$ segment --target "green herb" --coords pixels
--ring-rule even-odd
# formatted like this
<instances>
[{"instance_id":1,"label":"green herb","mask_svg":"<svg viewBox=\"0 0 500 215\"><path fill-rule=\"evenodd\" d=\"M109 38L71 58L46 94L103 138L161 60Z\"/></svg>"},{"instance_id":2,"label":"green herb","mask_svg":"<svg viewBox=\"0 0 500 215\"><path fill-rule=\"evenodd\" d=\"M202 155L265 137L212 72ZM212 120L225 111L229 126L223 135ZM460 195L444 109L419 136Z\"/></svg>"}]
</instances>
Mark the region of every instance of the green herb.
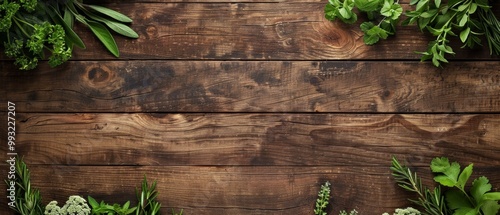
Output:
<instances>
[{"instance_id":1,"label":"green herb","mask_svg":"<svg viewBox=\"0 0 500 215\"><path fill-rule=\"evenodd\" d=\"M136 207L130 208L130 201L128 201L122 205L116 204L116 203L112 205L108 204L103 201L99 203L93 198L90 196L88 196L88 201L92 208L92 214L95 215L115 215L113 214L120 215L126 215L131 214L136 211Z\"/></svg>"},{"instance_id":2,"label":"green herb","mask_svg":"<svg viewBox=\"0 0 500 215\"><path fill-rule=\"evenodd\" d=\"M450 41L452 37L457 37L463 44L462 48L467 47L471 48L482 44L479 36L484 35L487 40L490 53L500 55L500 22L494 14L489 4L488 0L451 0L447 1L437 0L411 0L410 5L414 6L414 10L408 10L405 14L407 18L402 22L402 25L416 24L421 31L426 31L433 35L435 39L429 42L428 47L426 51L420 52L422 61L430 60L434 66L439 67L443 63L448 63L447 55L455 55L454 49L450 46ZM356 22L357 16L353 9L357 9L361 12L366 14L369 21L361 24L360 28L364 34L363 39L365 44L372 45L376 43L381 39L385 39L390 35L395 34L400 15L404 12L398 1L390 0L329 0L329 2L325 7L325 17L329 20L336 20L337 18L346 23L351 24Z\"/></svg>"},{"instance_id":3,"label":"green herb","mask_svg":"<svg viewBox=\"0 0 500 215\"><path fill-rule=\"evenodd\" d=\"M430 167L432 172L435 174L434 181L440 184L431 192L422 186L421 181L416 174L411 172L408 167L400 165L396 158L393 156L391 169L398 185L407 190L418 193L419 200L409 200L423 207L428 214L437 215L446 215L450 214L459 215L495 215L499 212L500 206L498 203L500 199L500 192L491 192L492 186L487 178L484 176L479 177L473 181L469 190L466 189L467 184L473 172L473 164L468 165L462 171L460 165L456 162L449 162L448 158L443 157L432 159ZM439 185L444 186L448 188L443 195Z\"/></svg>"},{"instance_id":4,"label":"green herb","mask_svg":"<svg viewBox=\"0 0 500 215\"><path fill-rule=\"evenodd\" d=\"M476 179L472 182L472 186L468 192L465 187L473 171L473 164L469 165L462 170L460 169L460 165L456 162L449 162L448 158L443 157L441 158L434 158L431 163L431 171L437 174L434 178L435 181L444 186L454 188L447 191L445 195L448 207L456 213L453 214L473 214L496 215L500 208L498 202L500 199L500 192L491 192L492 186L487 178L483 176Z\"/></svg>"},{"instance_id":5,"label":"green herb","mask_svg":"<svg viewBox=\"0 0 500 215\"><path fill-rule=\"evenodd\" d=\"M136 188L136 193L138 201L137 212L136 210L136 215L154 215L159 214L160 208L161 208L161 204L155 200L157 199L158 193L156 189L157 182L155 180L149 187L147 180L145 175L141 185L141 189L140 193ZM181 213L182 215L182 210Z\"/></svg>"},{"instance_id":6,"label":"green herb","mask_svg":"<svg viewBox=\"0 0 500 215\"><path fill-rule=\"evenodd\" d=\"M38 189L31 187L30 172L26 164L22 158L17 157L15 165L16 169L15 172L15 180L17 187L15 197L15 207L9 207L17 213L23 215L40 215L44 213L42 202L42 198ZM8 184L8 181L5 182Z\"/></svg>"},{"instance_id":7,"label":"green herb","mask_svg":"<svg viewBox=\"0 0 500 215\"><path fill-rule=\"evenodd\" d=\"M328 182L325 182L325 184L320 186L322 187L318 193L318 197L317 198L315 207L314 212L315 215L325 215L328 213L324 211L329 203L330 195L330 185L332 185Z\"/></svg>"},{"instance_id":8,"label":"green herb","mask_svg":"<svg viewBox=\"0 0 500 215\"><path fill-rule=\"evenodd\" d=\"M82 23L87 26L114 56L119 57L119 52L118 47L109 29L121 35L131 38L138 38L138 34L125 24L133 22L130 18L116 11L101 6L85 4L82 0L52 1L25 0L21 1L6 0L0 0L0 39L4 41L2 45L6 56L15 59L15 64L22 70L30 70L35 68L40 60L48 59L48 62L51 67L55 67L65 62L71 58L74 46L85 48L83 41L73 30L75 20ZM44 56L48 53L50 53L49 57Z\"/></svg>"},{"instance_id":9,"label":"green herb","mask_svg":"<svg viewBox=\"0 0 500 215\"><path fill-rule=\"evenodd\" d=\"M364 22L359 26L364 34L363 39L364 43L368 45L372 45L376 43L381 39L387 39L389 35L393 35L396 31L396 26L403 11L403 10L398 1L390 0L333 0L329 0L329 2L325 7L325 16L328 20L335 21L337 18L346 23L351 24L355 23L357 20L357 16L353 9L356 8L367 15L369 22Z\"/></svg>"},{"instance_id":10,"label":"green herb","mask_svg":"<svg viewBox=\"0 0 500 215\"><path fill-rule=\"evenodd\" d=\"M395 179L397 184L404 189L408 191L416 193L418 197L416 200L410 199L411 202L423 207L427 214L434 215L444 215L449 214L445 204L444 197L441 192L441 188L438 186L432 191L422 185L421 179L407 167L400 164L396 157L392 157L392 165L390 169L392 170L392 174Z\"/></svg>"}]
</instances>

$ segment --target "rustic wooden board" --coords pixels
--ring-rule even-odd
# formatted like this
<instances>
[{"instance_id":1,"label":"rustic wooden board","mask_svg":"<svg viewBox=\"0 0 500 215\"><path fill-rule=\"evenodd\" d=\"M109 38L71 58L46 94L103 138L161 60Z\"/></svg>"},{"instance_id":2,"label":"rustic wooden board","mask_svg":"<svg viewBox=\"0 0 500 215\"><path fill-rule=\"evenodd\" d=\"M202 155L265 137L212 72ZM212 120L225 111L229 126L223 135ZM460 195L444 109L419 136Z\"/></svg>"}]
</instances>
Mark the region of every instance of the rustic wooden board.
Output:
<instances>
[{"instance_id":1,"label":"rustic wooden board","mask_svg":"<svg viewBox=\"0 0 500 215\"><path fill-rule=\"evenodd\" d=\"M222 166L226 165L251 166L316 166L320 165L367 166L386 166L392 155L401 156L408 155L414 165L427 166L431 159L438 156L447 156L466 162L473 162L479 165L499 166L500 138L500 115L449 115L445 114L419 115L380 114L376 115L350 114L18 114L17 125L16 151L29 158L32 164L101 165L151 165Z\"/></svg>"},{"instance_id":2,"label":"rustic wooden board","mask_svg":"<svg viewBox=\"0 0 500 215\"><path fill-rule=\"evenodd\" d=\"M127 61L84 61L69 63L61 67L53 69L41 66L39 71L29 72L18 72L7 62L0 62L1 66L7 71L0 74L1 93L0 103L11 101L16 103L18 112L276 112L380 112L384 113L443 112L497 112L500 108L500 68L497 62L454 62L441 70L426 63L410 62L297 61Z\"/></svg>"},{"instance_id":3,"label":"rustic wooden board","mask_svg":"<svg viewBox=\"0 0 500 215\"><path fill-rule=\"evenodd\" d=\"M392 59L405 60L417 60L421 57L413 51L425 51L428 43L431 38L422 33L414 26L400 27L397 36L374 46L363 45L362 34L359 28L360 21L354 25L347 25L337 22L330 22L324 18L324 7L327 1L310 2L233 3L122 3L108 6L130 16L134 21L131 27L139 33L140 37L133 41L120 36L116 37L121 53L121 59L226 59L279 60L336 60L351 59L364 60L371 59L388 60ZM87 50L75 50L73 60L87 60L114 59L88 30L84 30L80 24L80 33L87 46ZM498 60L498 57L490 57L487 48L471 51L459 50L461 45L456 44L456 59L483 59Z\"/></svg>"},{"instance_id":4,"label":"rustic wooden board","mask_svg":"<svg viewBox=\"0 0 500 215\"><path fill-rule=\"evenodd\" d=\"M162 204L164 213L170 212L171 207L184 209L185 214L289 214L313 214L314 203L321 184L329 180L332 184L332 202L329 208L329 214L337 214L340 209L356 209L362 214L379 214L409 205L405 198L413 197L397 186L392 179L388 166L378 166L366 167L335 165L319 167L255 166L223 166L219 167L201 166L148 166L144 167L110 166L70 166L48 165L31 165L33 185L41 190L45 202L52 200L63 202L71 195L90 196L111 203L122 203L136 198L134 191L139 185L145 173L150 181L158 180L159 200ZM485 168L476 164L474 178L482 174L487 174L497 190L500 183L500 173L492 168ZM428 168L411 168L418 172L428 186L433 186ZM3 203L0 209L6 209Z\"/></svg>"}]
</instances>

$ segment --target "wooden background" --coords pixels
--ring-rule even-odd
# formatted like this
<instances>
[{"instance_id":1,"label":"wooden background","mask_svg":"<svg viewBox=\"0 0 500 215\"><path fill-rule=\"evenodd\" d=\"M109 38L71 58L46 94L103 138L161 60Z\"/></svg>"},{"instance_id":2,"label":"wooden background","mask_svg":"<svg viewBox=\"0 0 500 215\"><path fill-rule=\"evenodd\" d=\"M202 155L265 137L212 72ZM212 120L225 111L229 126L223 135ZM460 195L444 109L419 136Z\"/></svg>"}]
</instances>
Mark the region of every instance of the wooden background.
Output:
<instances>
[{"instance_id":1,"label":"wooden background","mask_svg":"<svg viewBox=\"0 0 500 215\"><path fill-rule=\"evenodd\" d=\"M355 209L364 214L379 214L407 206L409 195L394 184L389 169L391 156L395 155L417 171L428 182L432 182L427 165L435 156L446 156L463 164L474 163L474 176L487 175L496 191L500 190L500 66L498 57L490 57L487 49L461 50L443 70L421 62L414 52L424 50L430 38L412 27L399 27L397 36L372 47L364 45L359 27L324 20L323 11L326 0L277 1L189 0L184 1L148 0L108 1L101 4L129 15L135 22L130 26L140 34L139 40L116 37L122 56L115 59L80 25L78 31L87 45L87 50L76 50L71 61L57 68L49 68L44 62L34 71L24 72L15 70L11 60L0 57L0 99L2 118L6 119L7 101L16 103L16 152L24 156L32 172L33 186L40 188L45 204L52 200L65 201L69 195L77 194L116 204L135 199L134 188L139 186L145 173L150 180L157 180L164 215L172 209L183 209L185 214L313 214L314 202L321 183L331 181L333 198L328 214L337 214L340 209ZM6 149L7 130L5 120L1 125L2 156L7 160ZM1 199L0 211L6 211L6 198ZM3 163L1 174L6 177L8 166Z\"/></svg>"}]
</instances>

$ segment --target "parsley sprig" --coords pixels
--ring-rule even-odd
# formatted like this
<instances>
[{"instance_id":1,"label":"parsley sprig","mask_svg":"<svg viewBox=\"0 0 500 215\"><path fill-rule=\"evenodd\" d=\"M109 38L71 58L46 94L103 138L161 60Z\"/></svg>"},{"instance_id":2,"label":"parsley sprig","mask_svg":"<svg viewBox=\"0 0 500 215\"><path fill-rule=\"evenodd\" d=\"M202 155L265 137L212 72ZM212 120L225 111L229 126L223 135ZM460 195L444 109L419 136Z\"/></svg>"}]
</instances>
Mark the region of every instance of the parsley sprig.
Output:
<instances>
[{"instance_id":1,"label":"parsley sprig","mask_svg":"<svg viewBox=\"0 0 500 215\"><path fill-rule=\"evenodd\" d=\"M458 162L451 162L445 157L434 158L431 162L430 169L435 175L434 179L439 185L435 187L433 191L423 186L420 178L407 167L400 164L397 159L393 156L391 169L394 177L398 185L404 189L418 194L418 200L409 200L424 208L427 214L434 215L495 215L499 212L500 206L500 192L492 192L492 186L484 175L475 179L471 184L470 189L467 189L467 184L473 172L473 164L469 165L462 170ZM444 193L441 190L441 186L447 188Z\"/></svg>"}]
</instances>

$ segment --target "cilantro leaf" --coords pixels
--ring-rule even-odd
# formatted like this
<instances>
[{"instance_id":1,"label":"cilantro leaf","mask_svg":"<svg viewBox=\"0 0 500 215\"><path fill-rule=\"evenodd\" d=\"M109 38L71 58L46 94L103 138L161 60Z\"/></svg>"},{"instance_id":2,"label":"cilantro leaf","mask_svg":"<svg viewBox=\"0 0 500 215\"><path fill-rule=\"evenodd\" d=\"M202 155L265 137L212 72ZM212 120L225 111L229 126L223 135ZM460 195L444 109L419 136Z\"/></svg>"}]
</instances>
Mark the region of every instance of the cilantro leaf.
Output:
<instances>
[{"instance_id":1,"label":"cilantro leaf","mask_svg":"<svg viewBox=\"0 0 500 215\"><path fill-rule=\"evenodd\" d=\"M481 208L481 212L482 211L484 215L496 215L498 212L500 208L500 206L497 201L496 201L488 200L490 201L485 201Z\"/></svg>"},{"instance_id":2,"label":"cilantro leaf","mask_svg":"<svg viewBox=\"0 0 500 215\"><path fill-rule=\"evenodd\" d=\"M448 190L445 194L447 205L450 209L455 210L465 208L471 208L473 209L474 207L468 199L466 195L462 192L456 189L451 189L453 190Z\"/></svg>"},{"instance_id":3,"label":"cilantro leaf","mask_svg":"<svg viewBox=\"0 0 500 215\"><path fill-rule=\"evenodd\" d=\"M434 177L434 180L444 186L450 187L454 187L458 182L458 177L460 173L460 166L458 163L454 162L450 164L450 163L447 158L436 158L432 160L431 165L431 170L436 173L440 173L443 175L438 175ZM438 60L442 61L442 59L438 57L441 55L433 55L433 61ZM432 50L435 51L435 45Z\"/></svg>"},{"instance_id":4,"label":"cilantro leaf","mask_svg":"<svg viewBox=\"0 0 500 215\"><path fill-rule=\"evenodd\" d=\"M472 196L476 201L476 204L479 204L482 197L485 193L489 192L492 188L492 186L487 178L483 176L481 176L473 181L472 186L470 190L470 192Z\"/></svg>"}]
</instances>

